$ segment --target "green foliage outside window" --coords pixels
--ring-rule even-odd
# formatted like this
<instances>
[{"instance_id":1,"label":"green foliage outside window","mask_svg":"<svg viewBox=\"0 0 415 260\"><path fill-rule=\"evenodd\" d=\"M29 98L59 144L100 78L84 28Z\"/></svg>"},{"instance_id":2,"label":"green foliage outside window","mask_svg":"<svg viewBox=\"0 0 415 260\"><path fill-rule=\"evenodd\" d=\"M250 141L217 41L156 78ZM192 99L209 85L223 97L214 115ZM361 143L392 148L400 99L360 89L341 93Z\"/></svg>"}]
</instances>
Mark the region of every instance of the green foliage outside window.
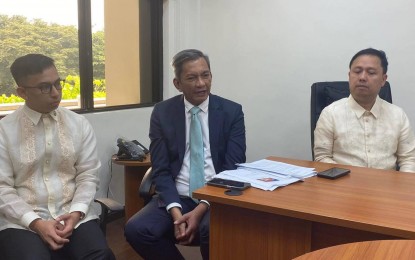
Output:
<instances>
[{"instance_id":1,"label":"green foliage outside window","mask_svg":"<svg viewBox=\"0 0 415 260\"><path fill-rule=\"evenodd\" d=\"M14 82L9 69L13 61L18 57L31 53L41 53L54 59L58 71L61 77L65 79L64 87L62 91L63 99L76 99L80 93L79 72L79 57L78 32L76 26L70 26L54 24L49 24L39 19L28 21L26 17L22 16L14 16L0 15L0 95L0 103L8 103L23 102L23 100L15 95ZM93 53L94 97L105 97L105 67L104 44L104 31L93 32L92 38L93 44Z\"/></svg>"},{"instance_id":2,"label":"green foliage outside window","mask_svg":"<svg viewBox=\"0 0 415 260\"><path fill-rule=\"evenodd\" d=\"M68 75L62 83L63 88L62 91L62 99L65 100L77 99L80 94L80 76L74 76ZM93 80L94 90L93 94L94 98L101 98L106 97L105 80ZM18 96L12 94L9 96L2 94L0 97L0 104L6 104L13 103L24 102L24 100Z\"/></svg>"}]
</instances>

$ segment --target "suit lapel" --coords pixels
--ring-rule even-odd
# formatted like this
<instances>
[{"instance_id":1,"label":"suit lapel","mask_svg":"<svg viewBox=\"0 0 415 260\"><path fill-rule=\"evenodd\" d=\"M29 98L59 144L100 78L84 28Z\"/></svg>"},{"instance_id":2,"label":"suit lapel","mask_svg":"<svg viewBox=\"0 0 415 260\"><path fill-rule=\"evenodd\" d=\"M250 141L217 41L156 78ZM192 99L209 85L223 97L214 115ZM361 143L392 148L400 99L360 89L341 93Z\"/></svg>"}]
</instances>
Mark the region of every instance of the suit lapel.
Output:
<instances>
[{"instance_id":1,"label":"suit lapel","mask_svg":"<svg viewBox=\"0 0 415 260\"><path fill-rule=\"evenodd\" d=\"M177 115L177 120L174 120L174 126L178 148L179 159L182 163L184 157L186 144L186 130L185 115L184 110L185 110L183 98L183 95L178 98L175 106L175 110L173 114L173 115Z\"/></svg>"},{"instance_id":2,"label":"suit lapel","mask_svg":"<svg viewBox=\"0 0 415 260\"><path fill-rule=\"evenodd\" d=\"M218 99L213 95L211 95L209 101L209 131L210 147L212 159L216 169L218 161L218 152L219 142L221 130L223 127L223 118L222 107Z\"/></svg>"}]
</instances>

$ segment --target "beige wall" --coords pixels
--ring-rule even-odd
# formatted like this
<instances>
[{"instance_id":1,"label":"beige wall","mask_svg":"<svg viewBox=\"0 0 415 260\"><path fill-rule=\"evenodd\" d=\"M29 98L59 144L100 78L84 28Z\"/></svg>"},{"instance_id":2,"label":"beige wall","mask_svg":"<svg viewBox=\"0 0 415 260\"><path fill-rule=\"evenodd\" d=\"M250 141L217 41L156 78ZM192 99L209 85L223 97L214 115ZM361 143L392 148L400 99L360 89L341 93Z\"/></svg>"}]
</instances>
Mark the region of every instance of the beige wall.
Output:
<instances>
[{"instance_id":1,"label":"beige wall","mask_svg":"<svg viewBox=\"0 0 415 260\"><path fill-rule=\"evenodd\" d=\"M104 10L105 14L105 71L107 98L107 106L131 104L135 104L140 102L139 47L139 1L135 0L105 0Z\"/></svg>"}]
</instances>

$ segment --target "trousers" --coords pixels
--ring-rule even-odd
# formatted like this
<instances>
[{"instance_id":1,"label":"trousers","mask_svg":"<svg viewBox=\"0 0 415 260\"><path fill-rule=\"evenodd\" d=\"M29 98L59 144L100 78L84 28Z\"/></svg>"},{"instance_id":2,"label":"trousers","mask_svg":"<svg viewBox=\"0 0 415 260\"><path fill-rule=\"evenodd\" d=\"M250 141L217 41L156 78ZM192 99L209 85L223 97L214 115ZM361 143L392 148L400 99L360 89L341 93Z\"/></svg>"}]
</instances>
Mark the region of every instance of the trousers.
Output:
<instances>
[{"instance_id":1,"label":"trousers","mask_svg":"<svg viewBox=\"0 0 415 260\"><path fill-rule=\"evenodd\" d=\"M73 232L69 238L70 242L60 249L55 251L50 249L43 241L38 234L28 230L22 229L15 229L11 228L0 231L0 251L2 255L2 259L13 260L66 260L70 259L83 260L115 260L115 256L107 244L105 237L96 220L92 220L82 224L77 228Z\"/></svg>"},{"instance_id":2,"label":"trousers","mask_svg":"<svg viewBox=\"0 0 415 260\"><path fill-rule=\"evenodd\" d=\"M175 260L184 259L180 252L175 245L176 240L174 236L174 226L172 217L167 211L165 207L159 207L157 196L154 196L150 202L141 210L129 219L125 227L125 233L126 239L129 243L140 256L147 260L159 260L164 259ZM203 217L200 222L198 235L192 245L200 245L201 254L204 260L209 259L209 210ZM198 204L189 197L181 198L182 213L184 214L194 209Z\"/></svg>"}]
</instances>

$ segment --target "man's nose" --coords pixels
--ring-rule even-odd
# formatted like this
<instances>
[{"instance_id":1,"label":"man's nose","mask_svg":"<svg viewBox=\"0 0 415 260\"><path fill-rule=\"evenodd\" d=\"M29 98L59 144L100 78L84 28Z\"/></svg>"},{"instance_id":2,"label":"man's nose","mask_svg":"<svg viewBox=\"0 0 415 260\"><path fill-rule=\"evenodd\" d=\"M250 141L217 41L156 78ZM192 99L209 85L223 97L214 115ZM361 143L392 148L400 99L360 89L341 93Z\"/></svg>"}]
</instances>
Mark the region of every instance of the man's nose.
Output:
<instances>
[{"instance_id":1,"label":"man's nose","mask_svg":"<svg viewBox=\"0 0 415 260\"><path fill-rule=\"evenodd\" d=\"M200 76L198 76L196 81L196 85L199 86L200 86L204 85L204 81L202 77Z\"/></svg>"},{"instance_id":2,"label":"man's nose","mask_svg":"<svg viewBox=\"0 0 415 260\"><path fill-rule=\"evenodd\" d=\"M56 88L55 86L52 86L50 91L50 95L53 96L59 96L60 93L59 92Z\"/></svg>"},{"instance_id":3,"label":"man's nose","mask_svg":"<svg viewBox=\"0 0 415 260\"><path fill-rule=\"evenodd\" d=\"M362 81L366 81L367 77L367 73L363 71L363 73L362 71L359 75L359 80Z\"/></svg>"}]
</instances>

